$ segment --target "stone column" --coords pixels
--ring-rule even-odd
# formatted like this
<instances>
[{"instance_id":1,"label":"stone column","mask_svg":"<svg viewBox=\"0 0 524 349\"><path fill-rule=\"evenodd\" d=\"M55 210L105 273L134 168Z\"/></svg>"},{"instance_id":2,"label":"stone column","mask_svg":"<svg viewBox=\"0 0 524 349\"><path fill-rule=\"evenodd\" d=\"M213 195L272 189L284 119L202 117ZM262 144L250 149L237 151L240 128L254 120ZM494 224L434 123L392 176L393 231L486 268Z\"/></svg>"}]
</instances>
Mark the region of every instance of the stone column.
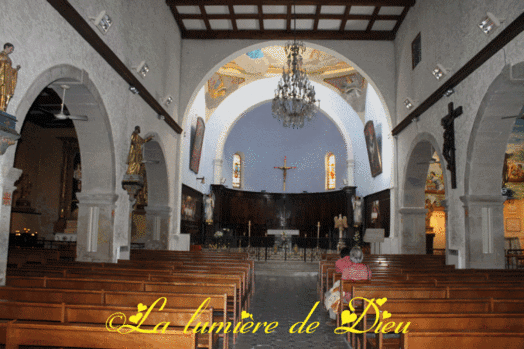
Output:
<instances>
[{"instance_id":1,"label":"stone column","mask_svg":"<svg viewBox=\"0 0 524 349\"><path fill-rule=\"evenodd\" d=\"M401 217L401 230L400 234L401 240L401 253L406 254L426 254L425 218L427 209L423 207L404 207L399 210Z\"/></svg>"},{"instance_id":2,"label":"stone column","mask_svg":"<svg viewBox=\"0 0 524 349\"><path fill-rule=\"evenodd\" d=\"M11 216L12 194L16 188L14 184L19 178L22 173L22 170L11 167L7 168L5 166L2 170L0 181L0 187L2 191L2 203L0 206L0 286L5 286L5 279L7 264L9 240L10 226Z\"/></svg>"},{"instance_id":3,"label":"stone column","mask_svg":"<svg viewBox=\"0 0 524 349\"><path fill-rule=\"evenodd\" d=\"M223 159L215 159L213 160L214 174L213 183L211 184L219 185L221 184L222 176Z\"/></svg>"},{"instance_id":4,"label":"stone column","mask_svg":"<svg viewBox=\"0 0 524 349\"><path fill-rule=\"evenodd\" d=\"M346 178L348 183L344 186L351 186L349 187L355 186L354 172L355 166L355 161L352 159L347 159L347 169Z\"/></svg>"},{"instance_id":5,"label":"stone column","mask_svg":"<svg viewBox=\"0 0 524 349\"><path fill-rule=\"evenodd\" d=\"M465 211L465 256L466 268L485 268L489 269L505 267L504 240L504 228L503 205L505 197L498 195L494 196L484 195L469 195L460 197Z\"/></svg>"},{"instance_id":6,"label":"stone column","mask_svg":"<svg viewBox=\"0 0 524 349\"><path fill-rule=\"evenodd\" d=\"M146 230L148 233L146 244L146 249L168 249L168 234L171 209L169 206L145 206L146 214Z\"/></svg>"},{"instance_id":7,"label":"stone column","mask_svg":"<svg viewBox=\"0 0 524 349\"><path fill-rule=\"evenodd\" d=\"M116 263L118 256L115 248L114 215L115 203L118 197L116 194L88 193L81 192L76 194L79 201L79 209L77 235L77 261L100 262L109 262Z\"/></svg>"}]
</instances>

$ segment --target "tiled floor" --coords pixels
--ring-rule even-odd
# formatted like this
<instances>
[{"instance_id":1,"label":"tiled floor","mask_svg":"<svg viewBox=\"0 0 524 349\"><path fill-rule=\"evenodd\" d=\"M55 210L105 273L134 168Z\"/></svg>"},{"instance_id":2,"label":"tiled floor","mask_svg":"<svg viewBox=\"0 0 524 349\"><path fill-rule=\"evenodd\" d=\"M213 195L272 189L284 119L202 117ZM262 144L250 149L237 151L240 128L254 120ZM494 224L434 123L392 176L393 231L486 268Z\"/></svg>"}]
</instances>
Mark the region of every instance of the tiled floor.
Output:
<instances>
[{"instance_id":1,"label":"tiled floor","mask_svg":"<svg viewBox=\"0 0 524 349\"><path fill-rule=\"evenodd\" d=\"M305 327L313 322L319 322L319 325L312 334L289 334L290 327L297 322L304 321L307 316L317 301L317 273L318 263L290 262L258 262L256 266L256 291L251 303L249 311L253 316L254 322L271 322L278 321L278 325L272 333L267 334L263 332L240 334L233 349L311 349L315 348L345 349L350 348L343 336L334 333L335 326L327 324L330 320L322 304L318 304Z\"/></svg>"}]
</instances>

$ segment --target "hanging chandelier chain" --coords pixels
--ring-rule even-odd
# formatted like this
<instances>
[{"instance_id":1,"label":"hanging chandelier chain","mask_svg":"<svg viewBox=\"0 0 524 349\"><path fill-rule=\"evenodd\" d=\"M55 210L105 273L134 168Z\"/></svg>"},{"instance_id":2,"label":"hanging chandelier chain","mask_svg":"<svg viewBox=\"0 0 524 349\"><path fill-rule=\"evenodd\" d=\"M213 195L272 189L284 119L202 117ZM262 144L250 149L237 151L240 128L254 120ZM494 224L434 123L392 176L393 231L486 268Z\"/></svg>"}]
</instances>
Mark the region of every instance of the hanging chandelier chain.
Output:
<instances>
[{"instance_id":1,"label":"hanging chandelier chain","mask_svg":"<svg viewBox=\"0 0 524 349\"><path fill-rule=\"evenodd\" d=\"M274 117L283 122L284 127L300 128L304 126L305 120L311 121L318 110L319 101L315 97L315 93L314 88L307 76L307 72L303 67L303 60L301 55L305 53L306 48L303 42L298 42L296 34L296 16L295 5L293 5L294 19L294 28L295 34L293 42L288 42L284 48L287 59L286 65L283 67L282 76L275 91L275 96L272 103L272 113Z\"/></svg>"}]
</instances>

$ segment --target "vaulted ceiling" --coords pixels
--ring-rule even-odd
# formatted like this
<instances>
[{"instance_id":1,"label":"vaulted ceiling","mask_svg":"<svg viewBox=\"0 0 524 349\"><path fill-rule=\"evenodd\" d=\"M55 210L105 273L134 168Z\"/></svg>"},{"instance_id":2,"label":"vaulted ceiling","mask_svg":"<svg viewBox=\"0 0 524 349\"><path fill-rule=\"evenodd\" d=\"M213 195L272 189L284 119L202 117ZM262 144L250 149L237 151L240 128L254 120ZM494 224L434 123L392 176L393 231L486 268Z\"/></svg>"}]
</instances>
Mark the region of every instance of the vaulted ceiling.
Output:
<instances>
[{"instance_id":1,"label":"vaulted ceiling","mask_svg":"<svg viewBox=\"0 0 524 349\"><path fill-rule=\"evenodd\" d=\"M415 0L337 0L331 1L317 0L166 0L180 29L183 39L238 39L287 40L295 38L302 40L393 40L410 7L415 4Z\"/></svg>"}]
</instances>

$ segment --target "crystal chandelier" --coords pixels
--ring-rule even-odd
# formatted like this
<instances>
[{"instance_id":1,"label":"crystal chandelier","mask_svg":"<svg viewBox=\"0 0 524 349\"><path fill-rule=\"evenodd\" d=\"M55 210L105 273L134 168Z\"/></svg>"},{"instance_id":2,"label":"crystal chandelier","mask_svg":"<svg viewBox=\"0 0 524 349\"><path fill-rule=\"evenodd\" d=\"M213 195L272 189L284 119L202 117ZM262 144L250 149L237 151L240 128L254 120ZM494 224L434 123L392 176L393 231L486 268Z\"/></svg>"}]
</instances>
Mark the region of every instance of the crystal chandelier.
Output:
<instances>
[{"instance_id":1,"label":"crystal chandelier","mask_svg":"<svg viewBox=\"0 0 524 349\"><path fill-rule=\"evenodd\" d=\"M303 128L305 120L311 121L318 110L319 104L319 100L315 100L315 93L314 88L308 78L305 70L302 66L302 55L306 48L302 42L297 42L296 38L291 42L286 44L285 51L287 58L287 65L283 68L282 77L275 92L275 96L272 102L272 116L282 122L284 127ZM296 17L295 19L295 32L296 30Z\"/></svg>"}]
</instances>

